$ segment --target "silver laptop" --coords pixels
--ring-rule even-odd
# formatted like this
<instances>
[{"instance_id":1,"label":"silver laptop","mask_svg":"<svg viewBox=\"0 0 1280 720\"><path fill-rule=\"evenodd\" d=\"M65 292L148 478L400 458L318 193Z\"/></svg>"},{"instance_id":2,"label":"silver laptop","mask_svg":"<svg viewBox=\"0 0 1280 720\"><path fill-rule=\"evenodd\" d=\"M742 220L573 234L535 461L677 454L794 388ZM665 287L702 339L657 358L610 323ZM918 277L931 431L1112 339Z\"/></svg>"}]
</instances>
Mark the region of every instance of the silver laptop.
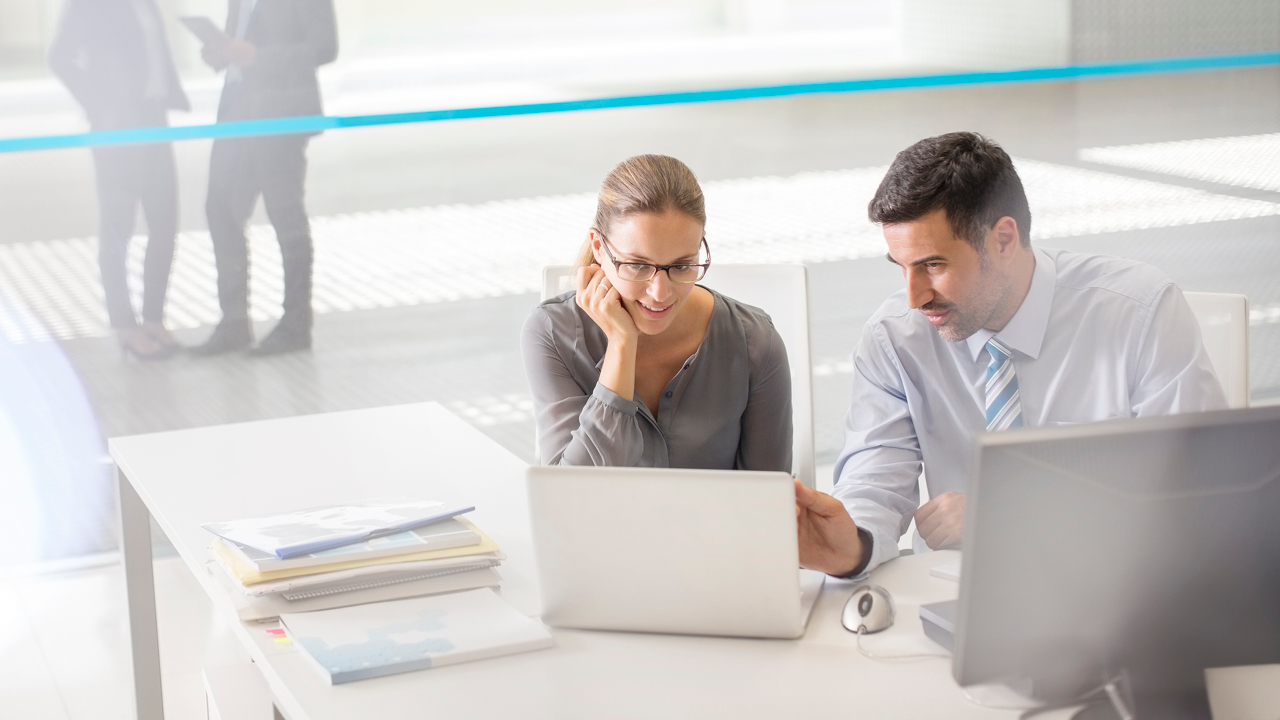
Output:
<instances>
[{"instance_id":1,"label":"silver laptop","mask_svg":"<svg viewBox=\"0 0 1280 720\"><path fill-rule=\"evenodd\" d=\"M794 638L802 634L826 576L799 567L793 482L787 473L670 469L531 467L527 474L533 536L540 580L544 622L556 627L748 637Z\"/></svg>"}]
</instances>

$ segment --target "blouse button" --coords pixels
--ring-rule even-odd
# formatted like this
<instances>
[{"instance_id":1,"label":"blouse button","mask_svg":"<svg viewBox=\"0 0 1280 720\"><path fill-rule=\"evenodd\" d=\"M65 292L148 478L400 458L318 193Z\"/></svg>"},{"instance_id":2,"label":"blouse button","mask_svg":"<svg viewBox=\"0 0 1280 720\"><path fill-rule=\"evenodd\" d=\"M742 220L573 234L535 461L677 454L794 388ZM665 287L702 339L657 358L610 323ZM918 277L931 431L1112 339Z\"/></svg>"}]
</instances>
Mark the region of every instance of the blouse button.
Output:
<instances>
[{"instance_id":1,"label":"blouse button","mask_svg":"<svg viewBox=\"0 0 1280 720\"><path fill-rule=\"evenodd\" d=\"M670 398L673 396L673 392L669 391L665 393L665 397Z\"/></svg>"}]
</instances>

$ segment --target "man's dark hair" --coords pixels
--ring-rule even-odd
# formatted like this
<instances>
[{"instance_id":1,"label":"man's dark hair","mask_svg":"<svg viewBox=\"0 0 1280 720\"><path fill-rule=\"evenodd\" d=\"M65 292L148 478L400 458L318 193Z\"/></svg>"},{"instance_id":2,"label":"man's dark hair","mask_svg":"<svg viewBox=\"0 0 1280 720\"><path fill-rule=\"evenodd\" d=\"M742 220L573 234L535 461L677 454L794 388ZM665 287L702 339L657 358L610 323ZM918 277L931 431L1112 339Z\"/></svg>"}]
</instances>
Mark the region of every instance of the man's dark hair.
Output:
<instances>
[{"instance_id":1,"label":"man's dark hair","mask_svg":"<svg viewBox=\"0 0 1280 720\"><path fill-rule=\"evenodd\" d=\"M1029 248L1031 217L1024 189L1008 154L996 143L976 133L954 132L921 140L898 154L869 204L868 212L871 222L887 224L915 221L939 208L943 208L953 234L982 253L985 236L999 219L1008 215L1016 221L1022 245Z\"/></svg>"}]
</instances>

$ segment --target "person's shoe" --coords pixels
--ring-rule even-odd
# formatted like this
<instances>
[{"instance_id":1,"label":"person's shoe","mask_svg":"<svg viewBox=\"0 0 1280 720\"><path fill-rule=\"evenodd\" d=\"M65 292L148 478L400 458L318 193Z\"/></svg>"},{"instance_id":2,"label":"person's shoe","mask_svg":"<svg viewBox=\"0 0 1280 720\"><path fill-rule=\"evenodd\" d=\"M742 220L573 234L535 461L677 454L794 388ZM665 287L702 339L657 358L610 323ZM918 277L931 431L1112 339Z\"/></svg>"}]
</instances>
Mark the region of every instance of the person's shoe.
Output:
<instances>
[{"instance_id":1,"label":"person's shoe","mask_svg":"<svg viewBox=\"0 0 1280 720\"><path fill-rule=\"evenodd\" d=\"M202 345L192 347L187 351L194 356L210 356L245 350L253 344L253 333L251 324L247 320L230 322L225 320L217 325L208 340Z\"/></svg>"},{"instance_id":2,"label":"person's shoe","mask_svg":"<svg viewBox=\"0 0 1280 720\"><path fill-rule=\"evenodd\" d=\"M122 356L126 358L131 357L138 360L147 361L165 359L172 355L173 351L155 340L141 326L136 326L118 331L117 339L121 350Z\"/></svg>"},{"instance_id":3,"label":"person's shoe","mask_svg":"<svg viewBox=\"0 0 1280 720\"><path fill-rule=\"evenodd\" d=\"M154 341L170 353L181 351L184 347L161 322L144 322L141 327L150 337Z\"/></svg>"},{"instance_id":4,"label":"person's shoe","mask_svg":"<svg viewBox=\"0 0 1280 720\"><path fill-rule=\"evenodd\" d=\"M268 356L311 349L311 329L308 324L291 322L288 318L283 318L277 325L257 346L250 350L249 354L256 357Z\"/></svg>"}]
</instances>

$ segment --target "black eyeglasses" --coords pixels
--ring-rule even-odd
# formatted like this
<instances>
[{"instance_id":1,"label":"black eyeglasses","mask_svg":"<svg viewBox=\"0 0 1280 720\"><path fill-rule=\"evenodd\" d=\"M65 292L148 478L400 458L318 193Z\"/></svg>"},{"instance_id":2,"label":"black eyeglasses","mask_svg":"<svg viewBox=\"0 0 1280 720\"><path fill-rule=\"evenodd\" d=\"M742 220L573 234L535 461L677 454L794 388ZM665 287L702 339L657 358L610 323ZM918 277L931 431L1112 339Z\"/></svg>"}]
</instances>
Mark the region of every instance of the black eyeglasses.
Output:
<instances>
[{"instance_id":1,"label":"black eyeglasses","mask_svg":"<svg viewBox=\"0 0 1280 720\"><path fill-rule=\"evenodd\" d=\"M676 264L663 266L647 263L619 262L612 253L606 236L598 230L594 231L600 235L602 247L615 267L619 278L633 282L649 282L660 271L666 271L670 280L675 283L685 284L694 283L704 277L710 265L710 251L705 236L701 239L701 247L706 253L706 262L699 264Z\"/></svg>"}]
</instances>

